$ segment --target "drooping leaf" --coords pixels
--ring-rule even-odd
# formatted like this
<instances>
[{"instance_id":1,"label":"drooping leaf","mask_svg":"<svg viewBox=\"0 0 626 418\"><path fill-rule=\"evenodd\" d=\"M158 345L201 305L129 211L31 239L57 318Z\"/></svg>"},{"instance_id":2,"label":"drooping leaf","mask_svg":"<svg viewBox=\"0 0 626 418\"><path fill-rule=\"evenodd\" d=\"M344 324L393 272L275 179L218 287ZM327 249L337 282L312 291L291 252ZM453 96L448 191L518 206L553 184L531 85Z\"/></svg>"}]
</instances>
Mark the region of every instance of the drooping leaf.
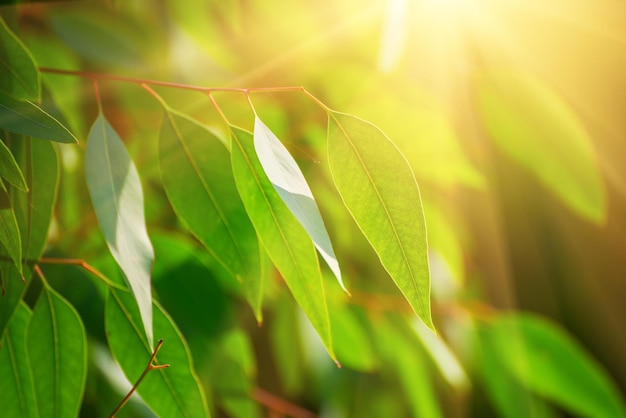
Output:
<instances>
[{"instance_id":1,"label":"drooping leaf","mask_svg":"<svg viewBox=\"0 0 626 418\"><path fill-rule=\"evenodd\" d=\"M61 418L77 416L81 403L86 380L87 364L87 345L85 331L79 316L75 309L53 289L45 287L36 304L27 330L26 341L32 371L36 397L38 408L42 415L52 418Z\"/></svg>"},{"instance_id":2,"label":"drooping leaf","mask_svg":"<svg viewBox=\"0 0 626 418\"><path fill-rule=\"evenodd\" d=\"M626 409L618 390L605 371L565 332L540 317L524 314L512 314L499 317L487 327L487 337L499 360L516 380L532 391L562 406L575 414L597 417L626 417Z\"/></svg>"},{"instance_id":3,"label":"drooping leaf","mask_svg":"<svg viewBox=\"0 0 626 418\"><path fill-rule=\"evenodd\" d=\"M330 323L323 282L315 248L306 231L285 205L264 172L254 149L253 136L248 132L232 126L232 141L231 158L235 181L247 212L270 258L281 274L295 298L315 328L331 357L335 359L332 343Z\"/></svg>"},{"instance_id":4,"label":"drooping leaf","mask_svg":"<svg viewBox=\"0 0 626 418\"><path fill-rule=\"evenodd\" d=\"M67 143L77 143L78 141L71 132L58 121L32 102L26 101L19 101L3 94L0 94L0 128L12 132L24 135L56 142Z\"/></svg>"},{"instance_id":5,"label":"drooping leaf","mask_svg":"<svg viewBox=\"0 0 626 418\"><path fill-rule=\"evenodd\" d=\"M209 415L206 402L198 380L193 369L193 363L186 343L176 326L168 315L155 302L154 307L154 325L155 335L164 341L163 345L157 356L157 364L171 364L169 368L150 371L137 389L142 398L158 416L169 417L205 418ZM105 323L109 345L115 359L117 360L129 381L135 382L143 372L151 355L151 349L142 330L140 314L132 297L129 293L111 288L106 301Z\"/></svg>"},{"instance_id":6,"label":"drooping leaf","mask_svg":"<svg viewBox=\"0 0 626 418\"><path fill-rule=\"evenodd\" d=\"M138 173L123 144L121 139L101 113L94 123L89 134L85 157L86 179L93 206L100 226L110 251L123 272L141 313L141 318L148 342L151 347L153 343L152 320L152 301L150 277L154 256L154 252L147 233L144 212L143 193Z\"/></svg>"},{"instance_id":7,"label":"drooping leaf","mask_svg":"<svg viewBox=\"0 0 626 418\"><path fill-rule=\"evenodd\" d=\"M40 80L38 72L32 57L27 49L21 41L7 26L3 19L0 17L0 92L17 99L28 100L38 100L40 96Z\"/></svg>"},{"instance_id":8,"label":"drooping leaf","mask_svg":"<svg viewBox=\"0 0 626 418\"><path fill-rule=\"evenodd\" d=\"M353 116L332 111L329 115L328 150L330 167L337 188L347 208L378 255L383 265L409 302L415 312L429 328L434 329L430 308L430 278L427 249L426 230L419 189L412 171L406 160L393 143L377 127Z\"/></svg>"},{"instance_id":9,"label":"drooping leaf","mask_svg":"<svg viewBox=\"0 0 626 418\"><path fill-rule=\"evenodd\" d=\"M33 140L29 138L17 138L9 143L10 148L21 170L25 174L29 192L13 191L11 198L13 208L20 232L23 257L29 260L35 260L39 258L44 248L55 202L59 178L59 171L57 154L53 144L47 141ZM3 260L0 263L0 270L5 293L0 299L0 332L3 331L13 312L27 287L22 281L21 275L13 263ZM24 278L28 284L31 276L30 268L24 270ZM2 255L8 256L3 248Z\"/></svg>"},{"instance_id":10,"label":"drooping leaf","mask_svg":"<svg viewBox=\"0 0 626 418\"><path fill-rule=\"evenodd\" d=\"M0 242L8 254L20 275L22 275L22 247L20 233L11 200L7 190L1 180L0 182Z\"/></svg>"},{"instance_id":11,"label":"drooping leaf","mask_svg":"<svg viewBox=\"0 0 626 418\"><path fill-rule=\"evenodd\" d=\"M283 201L312 239L315 246L328 265L343 289L347 292L342 280L340 268L318 207L311 190L304 176L293 157L281 142L263 122L256 115L254 129L254 145L259 160L268 178Z\"/></svg>"},{"instance_id":12,"label":"drooping leaf","mask_svg":"<svg viewBox=\"0 0 626 418\"><path fill-rule=\"evenodd\" d=\"M12 185L23 191L27 191L28 189L25 179L14 157L3 141L0 141L0 175L8 182Z\"/></svg>"},{"instance_id":13,"label":"drooping leaf","mask_svg":"<svg viewBox=\"0 0 626 418\"><path fill-rule=\"evenodd\" d=\"M607 196L591 139L585 127L574 111L565 101L543 83L527 74L502 72L486 74L479 79L478 88L479 110L482 121L489 136L500 149L525 168L566 205L577 214L589 220L600 223L605 219L607 207Z\"/></svg>"},{"instance_id":14,"label":"drooping leaf","mask_svg":"<svg viewBox=\"0 0 626 418\"><path fill-rule=\"evenodd\" d=\"M20 303L17 308L3 335L0 351L0 376L4 377L0 381L0 405L2 405L2 414L8 416L31 418L39 418L33 383L32 369L28 357L26 345L26 331L32 313L24 303Z\"/></svg>"},{"instance_id":15,"label":"drooping leaf","mask_svg":"<svg viewBox=\"0 0 626 418\"><path fill-rule=\"evenodd\" d=\"M182 221L186 223L197 238L233 278L242 283L245 293L258 321L262 320L261 308L262 294L262 278L259 257L259 248L255 230L247 216L242 202L237 192L231 168L229 152L216 135L205 127L185 116L166 108L166 116L162 126L159 138L159 157L164 188L175 212Z\"/></svg>"}]
</instances>

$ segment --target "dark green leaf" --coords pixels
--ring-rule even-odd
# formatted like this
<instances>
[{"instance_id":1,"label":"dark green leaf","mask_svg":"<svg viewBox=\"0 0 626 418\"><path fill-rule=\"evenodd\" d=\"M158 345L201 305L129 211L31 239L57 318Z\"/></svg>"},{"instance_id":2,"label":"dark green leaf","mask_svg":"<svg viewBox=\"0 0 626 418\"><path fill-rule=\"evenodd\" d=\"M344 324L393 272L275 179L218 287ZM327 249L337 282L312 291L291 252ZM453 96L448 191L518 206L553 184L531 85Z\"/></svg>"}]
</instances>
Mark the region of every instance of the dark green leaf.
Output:
<instances>
[{"instance_id":1,"label":"dark green leaf","mask_svg":"<svg viewBox=\"0 0 626 418\"><path fill-rule=\"evenodd\" d=\"M40 80L38 71L31 55L18 37L9 29L4 21L0 17L0 92L4 93L17 99L39 100L40 94Z\"/></svg>"},{"instance_id":2,"label":"dark green leaf","mask_svg":"<svg viewBox=\"0 0 626 418\"><path fill-rule=\"evenodd\" d=\"M27 101L22 102L0 93L0 129L5 129L11 132L42 139L64 143L77 143L78 141L71 132L55 119L35 104Z\"/></svg>"},{"instance_id":3,"label":"dark green leaf","mask_svg":"<svg viewBox=\"0 0 626 418\"><path fill-rule=\"evenodd\" d=\"M12 185L23 191L27 191L28 189L25 179L14 157L3 141L0 141L0 175Z\"/></svg>"},{"instance_id":4,"label":"dark green leaf","mask_svg":"<svg viewBox=\"0 0 626 418\"><path fill-rule=\"evenodd\" d=\"M183 115L166 109L166 117L163 123L159 139L159 157L164 188L175 212L213 256L233 278L242 283L247 297L259 322L261 321L262 281L258 243L255 231L246 214L244 206L238 194L233 177L228 151L215 134L203 126Z\"/></svg>"},{"instance_id":5,"label":"dark green leaf","mask_svg":"<svg viewBox=\"0 0 626 418\"><path fill-rule=\"evenodd\" d=\"M165 417L208 417L207 405L197 377L194 371L191 357L186 343L174 323L156 302L154 308L154 334L165 342L157 356L158 364L170 364L171 368L151 370L138 388L138 392L144 400L157 415ZM127 292L110 289L106 304L105 322L109 344L114 356L131 382L135 382L144 370L151 355L151 349L142 330L140 315L132 296Z\"/></svg>"},{"instance_id":6,"label":"dark green leaf","mask_svg":"<svg viewBox=\"0 0 626 418\"><path fill-rule=\"evenodd\" d=\"M527 74L515 73L489 73L480 78L478 86L480 116L490 137L498 147L525 168L574 212L594 222L601 223L605 219L607 207L607 196L591 139L585 127L566 101L539 81Z\"/></svg>"},{"instance_id":7,"label":"dark green leaf","mask_svg":"<svg viewBox=\"0 0 626 418\"><path fill-rule=\"evenodd\" d=\"M79 316L73 307L51 288L45 287L34 309L32 318L27 329L26 340L33 377L38 408L44 416L52 418L61 418L74 417L78 415L86 380L87 364L87 347L85 331Z\"/></svg>"},{"instance_id":8,"label":"dark green leaf","mask_svg":"<svg viewBox=\"0 0 626 418\"><path fill-rule=\"evenodd\" d=\"M17 308L3 335L0 351L0 390L0 405L2 405L2 414L8 417L38 418L38 413L34 390L32 372L28 357L26 343L26 332L29 321L32 315L29 309L24 303L20 303Z\"/></svg>"},{"instance_id":9,"label":"dark green leaf","mask_svg":"<svg viewBox=\"0 0 626 418\"><path fill-rule=\"evenodd\" d=\"M264 172L254 150L253 137L249 132L233 127L233 142L231 152L232 166L236 184L248 214L270 258L286 282L294 297L309 319L320 336L331 357L335 359L332 342L330 323L324 287L315 247L302 226L285 205Z\"/></svg>"},{"instance_id":10,"label":"dark green leaf","mask_svg":"<svg viewBox=\"0 0 626 418\"><path fill-rule=\"evenodd\" d=\"M431 317L430 302L430 278L427 249L426 230L419 189L410 166L398 149L377 127L350 115L333 112L329 114L328 147L329 162L335 183L344 203L380 258L383 265L409 302L414 311L429 328L434 329Z\"/></svg>"},{"instance_id":11,"label":"dark green leaf","mask_svg":"<svg viewBox=\"0 0 626 418\"><path fill-rule=\"evenodd\" d=\"M150 277L154 258L154 252L147 233L144 212L143 193L138 173L124 146L121 139L101 113L94 123L90 131L85 157L85 164L87 184L99 224L111 253L122 270L140 310L143 324L150 347L153 343L152 320L152 301Z\"/></svg>"},{"instance_id":12,"label":"dark green leaf","mask_svg":"<svg viewBox=\"0 0 626 418\"><path fill-rule=\"evenodd\" d=\"M567 334L563 330L536 316L519 314L501 316L489 325L487 334L491 344L499 359L516 380L536 393L566 408L577 415L598 417L626 417L626 409L617 389L605 371Z\"/></svg>"},{"instance_id":13,"label":"dark green leaf","mask_svg":"<svg viewBox=\"0 0 626 418\"><path fill-rule=\"evenodd\" d=\"M21 276L23 275L22 268L22 247L20 233L14 210L7 190L2 182L0 180L0 242L10 257Z\"/></svg>"}]
</instances>

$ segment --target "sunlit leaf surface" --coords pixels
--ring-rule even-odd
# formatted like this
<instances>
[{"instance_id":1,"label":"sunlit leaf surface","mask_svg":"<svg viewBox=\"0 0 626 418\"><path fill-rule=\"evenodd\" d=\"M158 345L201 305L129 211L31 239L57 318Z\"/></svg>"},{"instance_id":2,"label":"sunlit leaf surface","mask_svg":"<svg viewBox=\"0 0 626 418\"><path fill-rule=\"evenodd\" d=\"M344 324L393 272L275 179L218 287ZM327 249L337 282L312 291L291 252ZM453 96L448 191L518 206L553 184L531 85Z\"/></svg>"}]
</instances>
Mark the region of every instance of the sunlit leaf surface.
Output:
<instances>
[{"instance_id":1,"label":"sunlit leaf surface","mask_svg":"<svg viewBox=\"0 0 626 418\"><path fill-rule=\"evenodd\" d=\"M233 140L231 152L232 166L236 183L248 214L270 258L281 274L295 298L317 331L330 355L334 359L329 317L322 277L314 245L305 230L283 202L264 172L254 149L253 136L249 132L233 127Z\"/></svg>"},{"instance_id":2,"label":"sunlit leaf surface","mask_svg":"<svg viewBox=\"0 0 626 418\"><path fill-rule=\"evenodd\" d=\"M320 254L327 263L343 289L347 291L342 281L340 268L322 218L311 190L302 172L288 150L263 122L256 116L255 120L254 133L254 144L257 155L266 175L285 204L304 228L313 241Z\"/></svg>"},{"instance_id":3,"label":"sunlit leaf surface","mask_svg":"<svg viewBox=\"0 0 626 418\"><path fill-rule=\"evenodd\" d=\"M53 418L77 417L80 406L85 385L87 372L87 344L84 327L76 310L54 290L45 287L35 307L28 327L26 339L38 408L42 416Z\"/></svg>"},{"instance_id":4,"label":"sunlit leaf surface","mask_svg":"<svg viewBox=\"0 0 626 418\"><path fill-rule=\"evenodd\" d=\"M430 329L434 329L430 309L430 278L427 251L426 231L419 190L412 171L406 160L394 144L376 126L350 115L333 112L329 114L328 148L329 160L334 181L346 206L370 243L379 256L382 263L418 315Z\"/></svg>"},{"instance_id":5,"label":"sunlit leaf surface","mask_svg":"<svg viewBox=\"0 0 626 418\"><path fill-rule=\"evenodd\" d=\"M101 113L92 126L89 136L85 157L86 179L94 209L100 226L110 251L121 268L139 307L142 321L150 346L153 344L152 319L152 302L150 276L154 257L154 252L147 233L144 212L143 194L140 180L136 169L127 152L121 139Z\"/></svg>"}]
</instances>

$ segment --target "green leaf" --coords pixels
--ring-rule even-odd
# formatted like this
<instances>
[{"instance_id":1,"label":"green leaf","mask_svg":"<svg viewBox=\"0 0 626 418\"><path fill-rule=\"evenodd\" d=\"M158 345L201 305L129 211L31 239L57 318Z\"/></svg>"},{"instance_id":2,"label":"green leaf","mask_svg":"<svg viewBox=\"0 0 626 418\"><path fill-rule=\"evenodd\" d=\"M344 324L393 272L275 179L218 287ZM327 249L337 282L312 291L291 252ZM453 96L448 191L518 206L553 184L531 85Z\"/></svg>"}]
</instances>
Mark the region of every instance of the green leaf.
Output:
<instances>
[{"instance_id":1,"label":"green leaf","mask_svg":"<svg viewBox=\"0 0 626 418\"><path fill-rule=\"evenodd\" d=\"M25 179L13 155L2 140L0 143L0 175L12 185L23 191L27 191L28 189Z\"/></svg>"},{"instance_id":2,"label":"green leaf","mask_svg":"<svg viewBox=\"0 0 626 418\"><path fill-rule=\"evenodd\" d=\"M335 112L329 113L328 146L329 163L334 181L345 205L378 255L383 265L409 302L415 312L429 328L434 329L431 317L430 302L430 278L427 249L426 230L419 189L410 166L398 149L377 127L353 116Z\"/></svg>"},{"instance_id":3,"label":"green leaf","mask_svg":"<svg viewBox=\"0 0 626 418\"><path fill-rule=\"evenodd\" d=\"M371 341L366 329L357 316L355 311L348 306L333 307L330 313L333 325L332 329L333 343L339 360L342 366L355 370L363 372L371 372L377 367L376 356Z\"/></svg>"},{"instance_id":4,"label":"green leaf","mask_svg":"<svg viewBox=\"0 0 626 418\"><path fill-rule=\"evenodd\" d=\"M13 262L20 276L23 275L21 259L22 257L22 247L19 228L9 195L3 183L0 180L0 242Z\"/></svg>"},{"instance_id":5,"label":"green leaf","mask_svg":"<svg viewBox=\"0 0 626 418\"><path fill-rule=\"evenodd\" d=\"M233 278L242 283L245 293L258 321L262 321L262 279L259 255L259 248L255 230L248 218L243 204L237 192L231 168L229 152L214 133L186 116L166 109L166 117L162 126L159 138L159 157L164 188L175 212L182 221L186 223L198 239Z\"/></svg>"},{"instance_id":6,"label":"green leaf","mask_svg":"<svg viewBox=\"0 0 626 418\"><path fill-rule=\"evenodd\" d=\"M86 380L87 364L87 346L85 332L83 325L78 314L72 306L55 291L49 287L45 287L36 303L26 336L26 340L33 377L38 408L46 417L55 418L62 418L78 416Z\"/></svg>"},{"instance_id":7,"label":"green leaf","mask_svg":"<svg viewBox=\"0 0 626 418\"><path fill-rule=\"evenodd\" d=\"M342 280L340 268L318 207L311 190L304 176L293 157L280 141L259 118L255 115L254 136L254 144L256 153L265 173L280 197L289 209L304 228L313 241L315 246L334 274L343 290L347 292Z\"/></svg>"},{"instance_id":8,"label":"green leaf","mask_svg":"<svg viewBox=\"0 0 626 418\"><path fill-rule=\"evenodd\" d=\"M21 235L22 255L26 258L32 260L38 259L44 249L56 199L59 177L58 157L53 144L47 141L33 140L26 138L18 138L10 142L10 148L21 170L25 174L29 192L13 191L11 197L14 211ZM20 273L12 262L2 260L0 267L5 294L0 299L0 333L4 330L13 312L26 289ZM24 272L24 278L28 283L31 276L31 270L27 268ZM8 256L3 249L2 255Z\"/></svg>"},{"instance_id":9,"label":"green leaf","mask_svg":"<svg viewBox=\"0 0 626 418\"><path fill-rule=\"evenodd\" d=\"M58 121L36 105L28 101L22 102L0 93L0 129L5 129L11 132L42 139L63 143L77 143L78 141L71 132Z\"/></svg>"},{"instance_id":10,"label":"green leaf","mask_svg":"<svg viewBox=\"0 0 626 418\"><path fill-rule=\"evenodd\" d=\"M0 92L4 93L17 99L28 100L38 100L40 96L40 79L38 71L30 53L18 37L9 29L4 21L0 17Z\"/></svg>"},{"instance_id":11,"label":"green leaf","mask_svg":"<svg viewBox=\"0 0 626 418\"><path fill-rule=\"evenodd\" d=\"M99 224L111 253L120 267L138 305L146 334L151 348L153 343L152 320L152 302L150 276L154 258L154 252L147 233L144 212L143 194L138 172L128 154L121 139L101 113L93 124L89 134L85 157L86 178L89 191Z\"/></svg>"},{"instance_id":12,"label":"green leaf","mask_svg":"<svg viewBox=\"0 0 626 418\"><path fill-rule=\"evenodd\" d=\"M205 417L209 415L205 398L193 368L192 360L186 342L169 316L155 302L154 307L154 329L157 336L164 341L157 358L159 364L170 364L171 368L151 370L137 389L142 398L158 416L169 417ZM141 318L132 297L129 293L111 288L106 301L105 323L109 345L114 357L122 368L127 378L132 382L136 382L144 370L151 355L151 349L141 329Z\"/></svg>"},{"instance_id":13,"label":"green leaf","mask_svg":"<svg viewBox=\"0 0 626 418\"><path fill-rule=\"evenodd\" d=\"M247 212L270 258L286 282L294 297L305 313L318 333L331 357L336 360L333 349L329 317L323 282L315 248L303 227L288 209L265 174L254 149L253 136L248 132L232 126L232 134L233 143L231 151L232 167L236 184Z\"/></svg>"},{"instance_id":14,"label":"green leaf","mask_svg":"<svg viewBox=\"0 0 626 418\"><path fill-rule=\"evenodd\" d=\"M479 79L478 88L479 112L487 132L496 145L524 168L573 211L584 218L600 224L604 221L607 209L607 196L591 139L585 127L576 114L566 101L538 80L527 74L502 72L486 74Z\"/></svg>"},{"instance_id":15,"label":"green leaf","mask_svg":"<svg viewBox=\"0 0 626 418\"><path fill-rule=\"evenodd\" d=\"M20 303L17 308L3 336L0 351L0 376L4 377L0 381L0 403L3 415L14 417L35 418L39 416L35 397L32 374L27 352L26 341L26 330L32 314L29 309L24 303Z\"/></svg>"},{"instance_id":16,"label":"green leaf","mask_svg":"<svg viewBox=\"0 0 626 418\"><path fill-rule=\"evenodd\" d=\"M607 374L598 363L563 330L537 316L520 314L516 315L511 314L499 317L487 327L487 337L498 357L508 371L516 380L536 393L564 407L573 413L585 416L602 417L626 417L626 409L618 390Z\"/></svg>"}]
</instances>

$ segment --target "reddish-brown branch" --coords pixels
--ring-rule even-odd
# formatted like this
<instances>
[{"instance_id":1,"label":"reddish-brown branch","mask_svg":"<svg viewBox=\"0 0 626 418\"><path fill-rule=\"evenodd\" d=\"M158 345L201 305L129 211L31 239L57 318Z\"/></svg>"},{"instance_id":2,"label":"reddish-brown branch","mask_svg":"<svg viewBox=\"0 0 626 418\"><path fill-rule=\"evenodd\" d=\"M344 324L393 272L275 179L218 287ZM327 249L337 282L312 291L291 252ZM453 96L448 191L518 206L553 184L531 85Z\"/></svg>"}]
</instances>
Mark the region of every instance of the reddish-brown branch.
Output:
<instances>
[{"instance_id":1,"label":"reddish-brown branch","mask_svg":"<svg viewBox=\"0 0 626 418\"><path fill-rule=\"evenodd\" d=\"M159 351L163 344L163 340L159 340L151 356L147 366L142 373L136 382L127 394L111 413L110 418L114 418L115 414L125 405L137 389L139 385L145 377L151 370L167 368L169 367L169 364L157 365L153 364Z\"/></svg>"},{"instance_id":2,"label":"reddish-brown branch","mask_svg":"<svg viewBox=\"0 0 626 418\"><path fill-rule=\"evenodd\" d=\"M316 418L317 416L312 412L259 388L255 388L252 394L252 396L256 401L265 406L275 413L285 415L294 418Z\"/></svg>"}]
</instances>

